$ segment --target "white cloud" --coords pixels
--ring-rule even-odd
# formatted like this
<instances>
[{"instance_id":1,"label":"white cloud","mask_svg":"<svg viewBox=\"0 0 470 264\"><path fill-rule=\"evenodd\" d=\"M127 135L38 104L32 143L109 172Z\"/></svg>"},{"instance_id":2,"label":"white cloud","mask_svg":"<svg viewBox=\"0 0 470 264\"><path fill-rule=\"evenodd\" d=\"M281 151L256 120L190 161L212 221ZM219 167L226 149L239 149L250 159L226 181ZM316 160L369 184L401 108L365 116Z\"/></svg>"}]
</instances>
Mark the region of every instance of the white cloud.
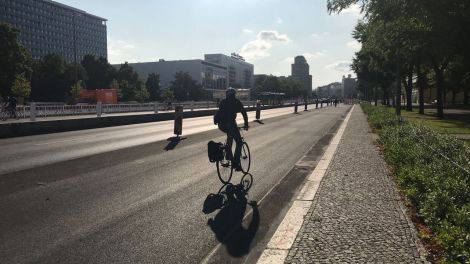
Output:
<instances>
[{"instance_id":1,"label":"white cloud","mask_svg":"<svg viewBox=\"0 0 470 264\"><path fill-rule=\"evenodd\" d=\"M291 41L289 37L284 34L280 34L276 31L270 30L263 30L258 33L256 39L245 44L242 48L240 54L249 60L252 59L257 59L270 56L269 50L272 48L273 42L283 42L287 43Z\"/></svg>"},{"instance_id":2,"label":"white cloud","mask_svg":"<svg viewBox=\"0 0 470 264\"><path fill-rule=\"evenodd\" d=\"M283 19L279 17L277 17L276 22L278 24L282 24L283 23Z\"/></svg>"},{"instance_id":3,"label":"white cloud","mask_svg":"<svg viewBox=\"0 0 470 264\"><path fill-rule=\"evenodd\" d=\"M315 39L328 37L332 34L329 32L323 32L319 33L314 33L310 36L313 36L311 37Z\"/></svg>"},{"instance_id":4,"label":"white cloud","mask_svg":"<svg viewBox=\"0 0 470 264\"><path fill-rule=\"evenodd\" d=\"M318 51L320 52L310 53L306 53L302 54L307 60L316 59L326 56L326 52L324 51Z\"/></svg>"},{"instance_id":5,"label":"white cloud","mask_svg":"<svg viewBox=\"0 0 470 264\"><path fill-rule=\"evenodd\" d=\"M134 53L136 49L136 47L132 44L122 40L115 40L109 37L107 38L108 52L108 61L112 64L117 64L125 62L125 61L130 62L134 62L138 61L134 58Z\"/></svg>"},{"instance_id":6,"label":"white cloud","mask_svg":"<svg viewBox=\"0 0 470 264\"><path fill-rule=\"evenodd\" d=\"M326 52L325 51L319 51L321 52L307 53L300 54L306 58L306 60L312 60L327 56ZM281 64L293 64L295 59L293 58L295 57L288 57L279 62Z\"/></svg>"},{"instance_id":7,"label":"white cloud","mask_svg":"<svg viewBox=\"0 0 470 264\"><path fill-rule=\"evenodd\" d=\"M281 61L280 60L280 64L293 64L294 62L294 57L288 57L286 58Z\"/></svg>"},{"instance_id":8,"label":"white cloud","mask_svg":"<svg viewBox=\"0 0 470 264\"><path fill-rule=\"evenodd\" d=\"M332 69L338 72L344 73L348 73L351 72L350 65L351 65L351 61L347 61L341 60L343 61L338 61L332 64L326 66L325 68L330 70Z\"/></svg>"},{"instance_id":9,"label":"white cloud","mask_svg":"<svg viewBox=\"0 0 470 264\"><path fill-rule=\"evenodd\" d=\"M360 17L362 16L361 11L361 6L358 4L354 4L349 7L349 8L342 10L340 14L350 15L358 17Z\"/></svg>"},{"instance_id":10,"label":"white cloud","mask_svg":"<svg viewBox=\"0 0 470 264\"><path fill-rule=\"evenodd\" d=\"M265 31L260 31L257 36L257 38L266 41L272 41L289 42L291 41L288 36L284 34L280 34L276 31L272 30L263 30Z\"/></svg>"},{"instance_id":11,"label":"white cloud","mask_svg":"<svg viewBox=\"0 0 470 264\"><path fill-rule=\"evenodd\" d=\"M347 41L346 46L355 51L359 51L361 49L362 45L362 44L355 40L352 40L348 42Z\"/></svg>"},{"instance_id":12,"label":"white cloud","mask_svg":"<svg viewBox=\"0 0 470 264\"><path fill-rule=\"evenodd\" d=\"M248 29L243 29L243 33L251 34L254 33L252 30Z\"/></svg>"}]
</instances>

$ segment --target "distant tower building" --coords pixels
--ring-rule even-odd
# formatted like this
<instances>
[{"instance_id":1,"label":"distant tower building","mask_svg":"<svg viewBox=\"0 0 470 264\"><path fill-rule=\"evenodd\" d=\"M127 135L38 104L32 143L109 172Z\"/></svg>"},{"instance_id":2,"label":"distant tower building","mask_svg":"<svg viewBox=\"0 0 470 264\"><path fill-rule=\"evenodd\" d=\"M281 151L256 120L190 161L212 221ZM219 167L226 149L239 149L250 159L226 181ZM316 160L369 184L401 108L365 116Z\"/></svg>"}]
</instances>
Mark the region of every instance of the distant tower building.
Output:
<instances>
[{"instance_id":1,"label":"distant tower building","mask_svg":"<svg viewBox=\"0 0 470 264\"><path fill-rule=\"evenodd\" d=\"M50 0L0 0L0 23L7 23L19 30L19 40L30 52L34 59L41 58L50 53L55 53L63 56L67 62L81 61L84 56L88 54L98 56L107 57L107 36L106 19L93 15L81 10Z\"/></svg>"},{"instance_id":2,"label":"distant tower building","mask_svg":"<svg viewBox=\"0 0 470 264\"><path fill-rule=\"evenodd\" d=\"M309 74L309 65L304 57L305 56L297 56L296 58L295 56L295 61L292 65L292 71L291 75L292 79L297 81L301 84L303 88L308 90L309 91L313 90L312 89L312 75Z\"/></svg>"},{"instance_id":3,"label":"distant tower building","mask_svg":"<svg viewBox=\"0 0 470 264\"><path fill-rule=\"evenodd\" d=\"M357 92L357 84L356 79L351 77L351 74L349 74L348 77L343 76L342 80L343 98L356 98L358 97Z\"/></svg>"}]
</instances>

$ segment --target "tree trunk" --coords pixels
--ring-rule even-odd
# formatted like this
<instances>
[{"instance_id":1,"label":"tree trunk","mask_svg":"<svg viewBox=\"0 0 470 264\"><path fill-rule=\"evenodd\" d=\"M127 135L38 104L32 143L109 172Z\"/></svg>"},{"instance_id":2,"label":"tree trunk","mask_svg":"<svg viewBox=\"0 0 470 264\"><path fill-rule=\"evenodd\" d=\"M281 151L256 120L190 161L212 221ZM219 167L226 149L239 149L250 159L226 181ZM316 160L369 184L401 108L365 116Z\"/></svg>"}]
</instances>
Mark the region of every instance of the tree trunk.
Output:
<instances>
[{"instance_id":1,"label":"tree trunk","mask_svg":"<svg viewBox=\"0 0 470 264\"><path fill-rule=\"evenodd\" d=\"M443 102L443 98L444 86L443 88L444 83L443 68L438 66L433 68L436 76L437 96L437 116L440 118L444 118L443 107L444 106Z\"/></svg>"},{"instance_id":2,"label":"tree trunk","mask_svg":"<svg viewBox=\"0 0 470 264\"><path fill-rule=\"evenodd\" d=\"M419 114L424 114L424 96L425 82L426 82L424 74L421 70L421 66L418 65L417 68L417 73L418 77L417 81L419 97Z\"/></svg>"},{"instance_id":3,"label":"tree trunk","mask_svg":"<svg viewBox=\"0 0 470 264\"><path fill-rule=\"evenodd\" d=\"M463 104L465 105L469 105L469 92L470 88L468 86L464 89L464 93Z\"/></svg>"},{"instance_id":4,"label":"tree trunk","mask_svg":"<svg viewBox=\"0 0 470 264\"><path fill-rule=\"evenodd\" d=\"M408 68L406 87L405 85L406 93L406 102L407 100L406 109L408 111L412 111L412 91L413 85L412 81L413 75L413 65L410 65L409 70Z\"/></svg>"},{"instance_id":5,"label":"tree trunk","mask_svg":"<svg viewBox=\"0 0 470 264\"><path fill-rule=\"evenodd\" d=\"M397 67L396 72L397 70L396 86L394 105L395 104L396 115L399 116L401 115L401 78L400 65L401 64L397 63Z\"/></svg>"},{"instance_id":6,"label":"tree trunk","mask_svg":"<svg viewBox=\"0 0 470 264\"><path fill-rule=\"evenodd\" d=\"M377 91L378 93L377 89L378 91L377 85L375 85L374 90L374 105L377 106L378 102L378 98Z\"/></svg>"}]
</instances>

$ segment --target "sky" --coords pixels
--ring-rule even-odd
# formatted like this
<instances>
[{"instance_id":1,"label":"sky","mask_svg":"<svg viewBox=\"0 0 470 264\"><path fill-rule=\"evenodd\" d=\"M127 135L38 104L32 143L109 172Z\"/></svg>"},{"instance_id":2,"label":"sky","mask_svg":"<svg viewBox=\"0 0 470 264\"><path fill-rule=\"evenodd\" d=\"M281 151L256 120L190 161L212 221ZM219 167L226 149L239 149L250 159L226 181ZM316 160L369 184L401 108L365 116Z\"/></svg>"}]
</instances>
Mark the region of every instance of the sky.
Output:
<instances>
[{"instance_id":1,"label":"sky","mask_svg":"<svg viewBox=\"0 0 470 264\"><path fill-rule=\"evenodd\" d=\"M203 59L204 54L221 53L229 55L234 51L245 57L246 61L254 64L255 74L270 74L278 76L289 76L295 56L304 55L310 66L310 73L313 77L313 88L333 82L341 82L342 75L353 74L349 66L356 51L360 50L360 44L353 39L351 33L361 16L359 6L354 6L338 14L328 14L326 7L326 0L136 0L57 0L58 2L78 8L90 13L107 19L108 51L108 60L113 64L128 62L147 62L161 59L170 60Z\"/></svg>"}]
</instances>

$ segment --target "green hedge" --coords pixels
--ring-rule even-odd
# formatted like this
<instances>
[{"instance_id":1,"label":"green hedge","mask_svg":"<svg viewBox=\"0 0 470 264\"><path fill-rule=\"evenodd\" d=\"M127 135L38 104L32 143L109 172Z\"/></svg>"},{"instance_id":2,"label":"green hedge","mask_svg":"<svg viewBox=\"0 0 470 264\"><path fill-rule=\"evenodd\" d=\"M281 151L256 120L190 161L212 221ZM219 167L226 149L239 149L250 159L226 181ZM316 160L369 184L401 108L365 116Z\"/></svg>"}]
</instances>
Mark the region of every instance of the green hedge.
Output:
<instances>
[{"instance_id":1,"label":"green hedge","mask_svg":"<svg viewBox=\"0 0 470 264\"><path fill-rule=\"evenodd\" d=\"M385 159L394 167L398 184L417 209L419 214L436 235L437 242L441 245L445 252L445 261L451 263L455 262L470 263L470 173L470 149L461 141L453 137L438 133L427 127L411 123L395 115L392 108L378 107L363 103L362 108L368 116L369 123L377 130L384 148Z\"/></svg>"}]
</instances>

